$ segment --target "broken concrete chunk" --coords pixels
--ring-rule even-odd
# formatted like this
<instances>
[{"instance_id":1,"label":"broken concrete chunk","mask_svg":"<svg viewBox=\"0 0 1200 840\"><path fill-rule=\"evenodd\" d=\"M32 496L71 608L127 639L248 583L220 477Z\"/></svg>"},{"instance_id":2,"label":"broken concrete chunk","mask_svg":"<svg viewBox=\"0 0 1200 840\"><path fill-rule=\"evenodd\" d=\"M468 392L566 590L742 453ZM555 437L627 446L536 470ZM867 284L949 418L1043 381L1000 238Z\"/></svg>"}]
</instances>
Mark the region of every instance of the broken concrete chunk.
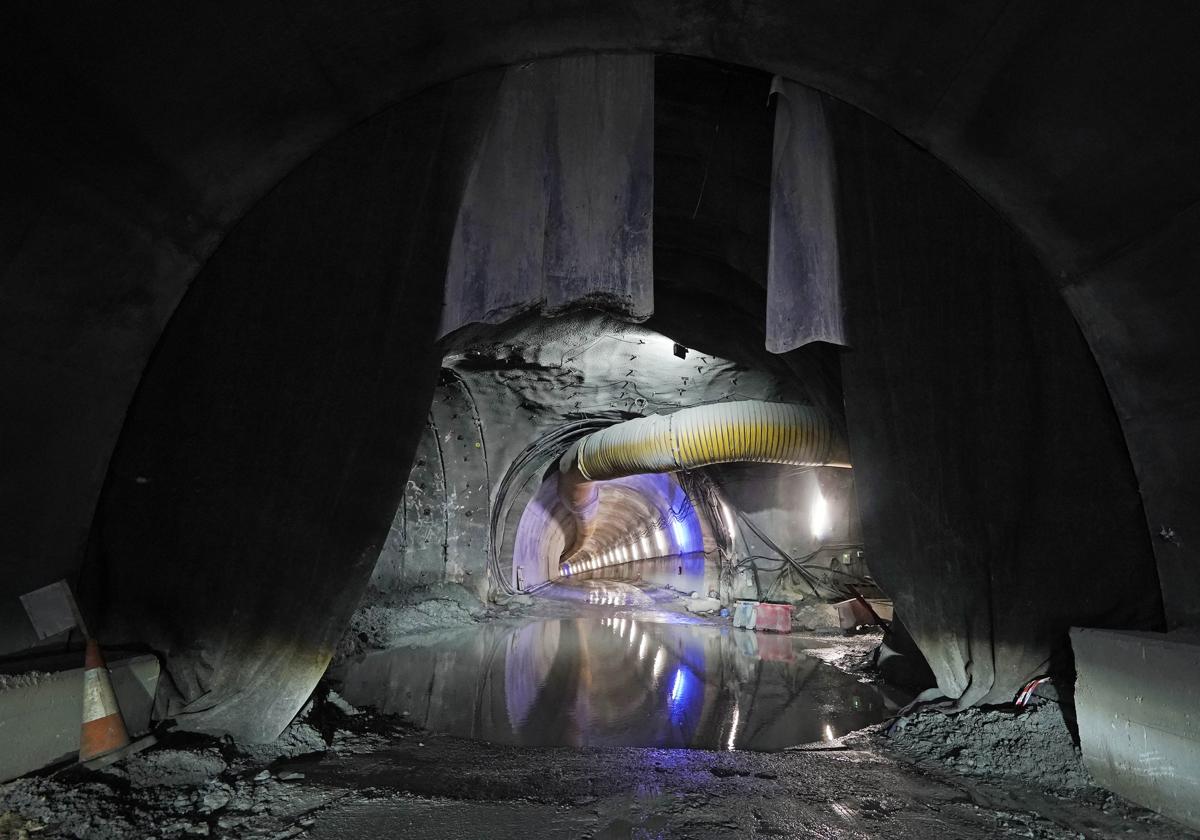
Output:
<instances>
[{"instance_id":1,"label":"broken concrete chunk","mask_svg":"<svg viewBox=\"0 0 1200 840\"><path fill-rule=\"evenodd\" d=\"M798 629L811 630L830 628L837 628L841 627L839 612L836 606L822 603L804 604L793 609L792 616L792 625Z\"/></svg>"},{"instance_id":2,"label":"broken concrete chunk","mask_svg":"<svg viewBox=\"0 0 1200 840\"><path fill-rule=\"evenodd\" d=\"M711 613L715 612L721 608L721 603L719 599L707 597L692 597L686 603L686 608L689 612L696 613Z\"/></svg>"}]
</instances>

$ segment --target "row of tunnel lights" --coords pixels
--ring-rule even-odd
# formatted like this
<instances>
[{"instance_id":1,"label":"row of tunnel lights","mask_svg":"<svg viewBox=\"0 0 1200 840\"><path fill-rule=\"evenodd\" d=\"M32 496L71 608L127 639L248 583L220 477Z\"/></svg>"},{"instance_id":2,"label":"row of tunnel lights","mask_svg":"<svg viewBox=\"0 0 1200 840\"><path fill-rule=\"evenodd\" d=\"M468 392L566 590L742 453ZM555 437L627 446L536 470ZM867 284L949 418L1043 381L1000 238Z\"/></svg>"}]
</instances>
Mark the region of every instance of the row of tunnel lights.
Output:
<instances>
[{"instance_id":1,"label":"row of tunnel lights","mask_svg":"<svg viewBox=\"0 0 1200 840\"><path fill-rule=\"evenodd\" d=\"M668 556L671 552L666 532L660 527L656 527L652 531L646 532L630 541L609 548L599 555L579 562L561 564L560 571L563 577L611 566L657 557ZM677 542L684 542L676 528ZM680 524L673 522L672 526Z\"/></svg>"},{"instance_id":2,"label":"row of tunnel lights","mask_svg":"<svg viewBox=\"0 0 1200 840\"><path fill-rule=\"evenodd\" d=\"M650 532L646 532L632 541L611 547L601 554L577 563L564 563L560 565L560 574L566 576L630 562L668 555L670 551L665 531L660 527L656 527ZM831 527L831 517L828 503L819 489L813 497L810 519L812 534L818 539L826 535ZM735 534L735 520L727 504L721 503L721 509L730 535ZM681 547L685 539L685 530L679 520L670 522L676 535L676 541ZM650 537L652 532L658 550L657 554L652 553Z\"/></svg>"}]
</instances>

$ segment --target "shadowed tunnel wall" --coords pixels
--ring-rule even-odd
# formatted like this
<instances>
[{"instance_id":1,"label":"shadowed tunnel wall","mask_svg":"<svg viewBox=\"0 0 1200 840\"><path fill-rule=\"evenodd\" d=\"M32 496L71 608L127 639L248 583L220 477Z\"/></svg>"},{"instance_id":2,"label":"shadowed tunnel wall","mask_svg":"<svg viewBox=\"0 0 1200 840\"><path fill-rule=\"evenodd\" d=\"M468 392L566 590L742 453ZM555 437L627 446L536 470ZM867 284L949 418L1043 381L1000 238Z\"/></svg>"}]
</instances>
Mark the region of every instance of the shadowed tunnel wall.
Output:
<instances>
[{"instance_id":1,"label":"shadowed tunnel wall","mask_svg":"<svg viewBox=\"0 0 1200 840\"><path fill-rule=\"evenodd\" d=\"M91 608L104 617L102 639L141 641L162 652L175 691L166 710L183 728L232 733L247 740L273 739L301 705L319 677L375 565L429 406L439 362L430 313L440 304L446 247L466 160L477 140L496 77L487 74L430 91L371 121L327 147L275 190L245 218L193 285L158 349L130 410L102 499L93 546Z\"/></svg>"},{"instance_id":2,"label":"shadowed tunnel wall","mask_svg":"<svg viewBox=\"0 0 1200 840\"><path fill-rule=\"evenodd\" d=\"M943 692L961 705L1010 702L1022 681L1068 663L1046 661L1049 650L1068 657L1070 625L1159 628L1163 619L1157 571L1145 534L1138 487L1104 383L1066 307L1023 242L994 213L934 162L869 117L842 107L835 112L842 220L854 238L845 251L847 314L852 350L843 355L843 378L861 518L871 569L930 662Z\"/></svg>"}]
</instances>

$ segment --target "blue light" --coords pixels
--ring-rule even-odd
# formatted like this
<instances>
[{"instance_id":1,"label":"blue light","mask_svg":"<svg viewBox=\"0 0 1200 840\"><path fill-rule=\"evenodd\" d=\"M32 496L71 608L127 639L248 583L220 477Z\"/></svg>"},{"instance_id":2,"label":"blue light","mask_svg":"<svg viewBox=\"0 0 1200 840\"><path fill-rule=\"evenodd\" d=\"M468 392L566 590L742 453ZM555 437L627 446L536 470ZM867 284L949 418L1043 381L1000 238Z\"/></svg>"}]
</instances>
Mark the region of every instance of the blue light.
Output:
<instances>
[{"instance_id":1,"label":"blue light","mask_svg":"<svg viewBox=\"0 0 1200 840\"><path fill-rule=\"evenodd\" d=\"M672 520L671 524L677 550L683 552L687 550L685 546L689 543L689 536L686 524L683 520Z\"/></svg>"},{"instance_id":2,"label":"blue light","mask_svg":"<svg viewBox=\"0 0 1200 840\"><path fill-rule=\"evenodd\" d=\"M696 678L686 667L680 666L674 673L668 700L668 712L672 724L682 727L686 725L688 718L688 709L699 698L696 694Z\"/></svg>"},{"instance_id":3,"label":"blue light","mask_svg":"<svg viewBox=\"0 0 1200 840\"><path fill-rule=\"evenodd\" d=\"M673 705L678 703L684 691L685 683L685 674L682 668L678 668L675 673L670 696Z\"/></svg>"},{"instance_id":4,"label":"blue light","mask_svg":"<svg viewBox=\"0 0 1200 840\"><path fill-rule=\"evenodd\" d=\"M703 550L703 536L700 522L695 509L685 491L676 484L671 490L670 503L670 511L671 531L675 541L675 553L684 554Z\"/></svg>"}]
</instances>

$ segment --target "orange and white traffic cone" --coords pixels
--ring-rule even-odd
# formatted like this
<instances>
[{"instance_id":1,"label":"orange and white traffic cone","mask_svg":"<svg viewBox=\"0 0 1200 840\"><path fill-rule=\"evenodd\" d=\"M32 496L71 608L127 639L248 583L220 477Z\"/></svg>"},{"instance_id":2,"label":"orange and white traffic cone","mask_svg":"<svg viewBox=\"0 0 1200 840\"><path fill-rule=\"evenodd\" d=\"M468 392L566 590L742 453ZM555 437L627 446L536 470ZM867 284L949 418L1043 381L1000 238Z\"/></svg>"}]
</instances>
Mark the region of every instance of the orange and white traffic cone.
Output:
<instances>
[{"instance_id":1,"label":"orange and white traffic cone","mask_svg":"<svg viewBox=\"0 0 1200 840\"><path fill-rule=\"evenodd\" d=\"M84 764L106 756L128 746L130 741L125 723L116 698L109 672L97 642L89 638L86 643L85 664L79 761Z\"/></svg>"}]
</instances>

